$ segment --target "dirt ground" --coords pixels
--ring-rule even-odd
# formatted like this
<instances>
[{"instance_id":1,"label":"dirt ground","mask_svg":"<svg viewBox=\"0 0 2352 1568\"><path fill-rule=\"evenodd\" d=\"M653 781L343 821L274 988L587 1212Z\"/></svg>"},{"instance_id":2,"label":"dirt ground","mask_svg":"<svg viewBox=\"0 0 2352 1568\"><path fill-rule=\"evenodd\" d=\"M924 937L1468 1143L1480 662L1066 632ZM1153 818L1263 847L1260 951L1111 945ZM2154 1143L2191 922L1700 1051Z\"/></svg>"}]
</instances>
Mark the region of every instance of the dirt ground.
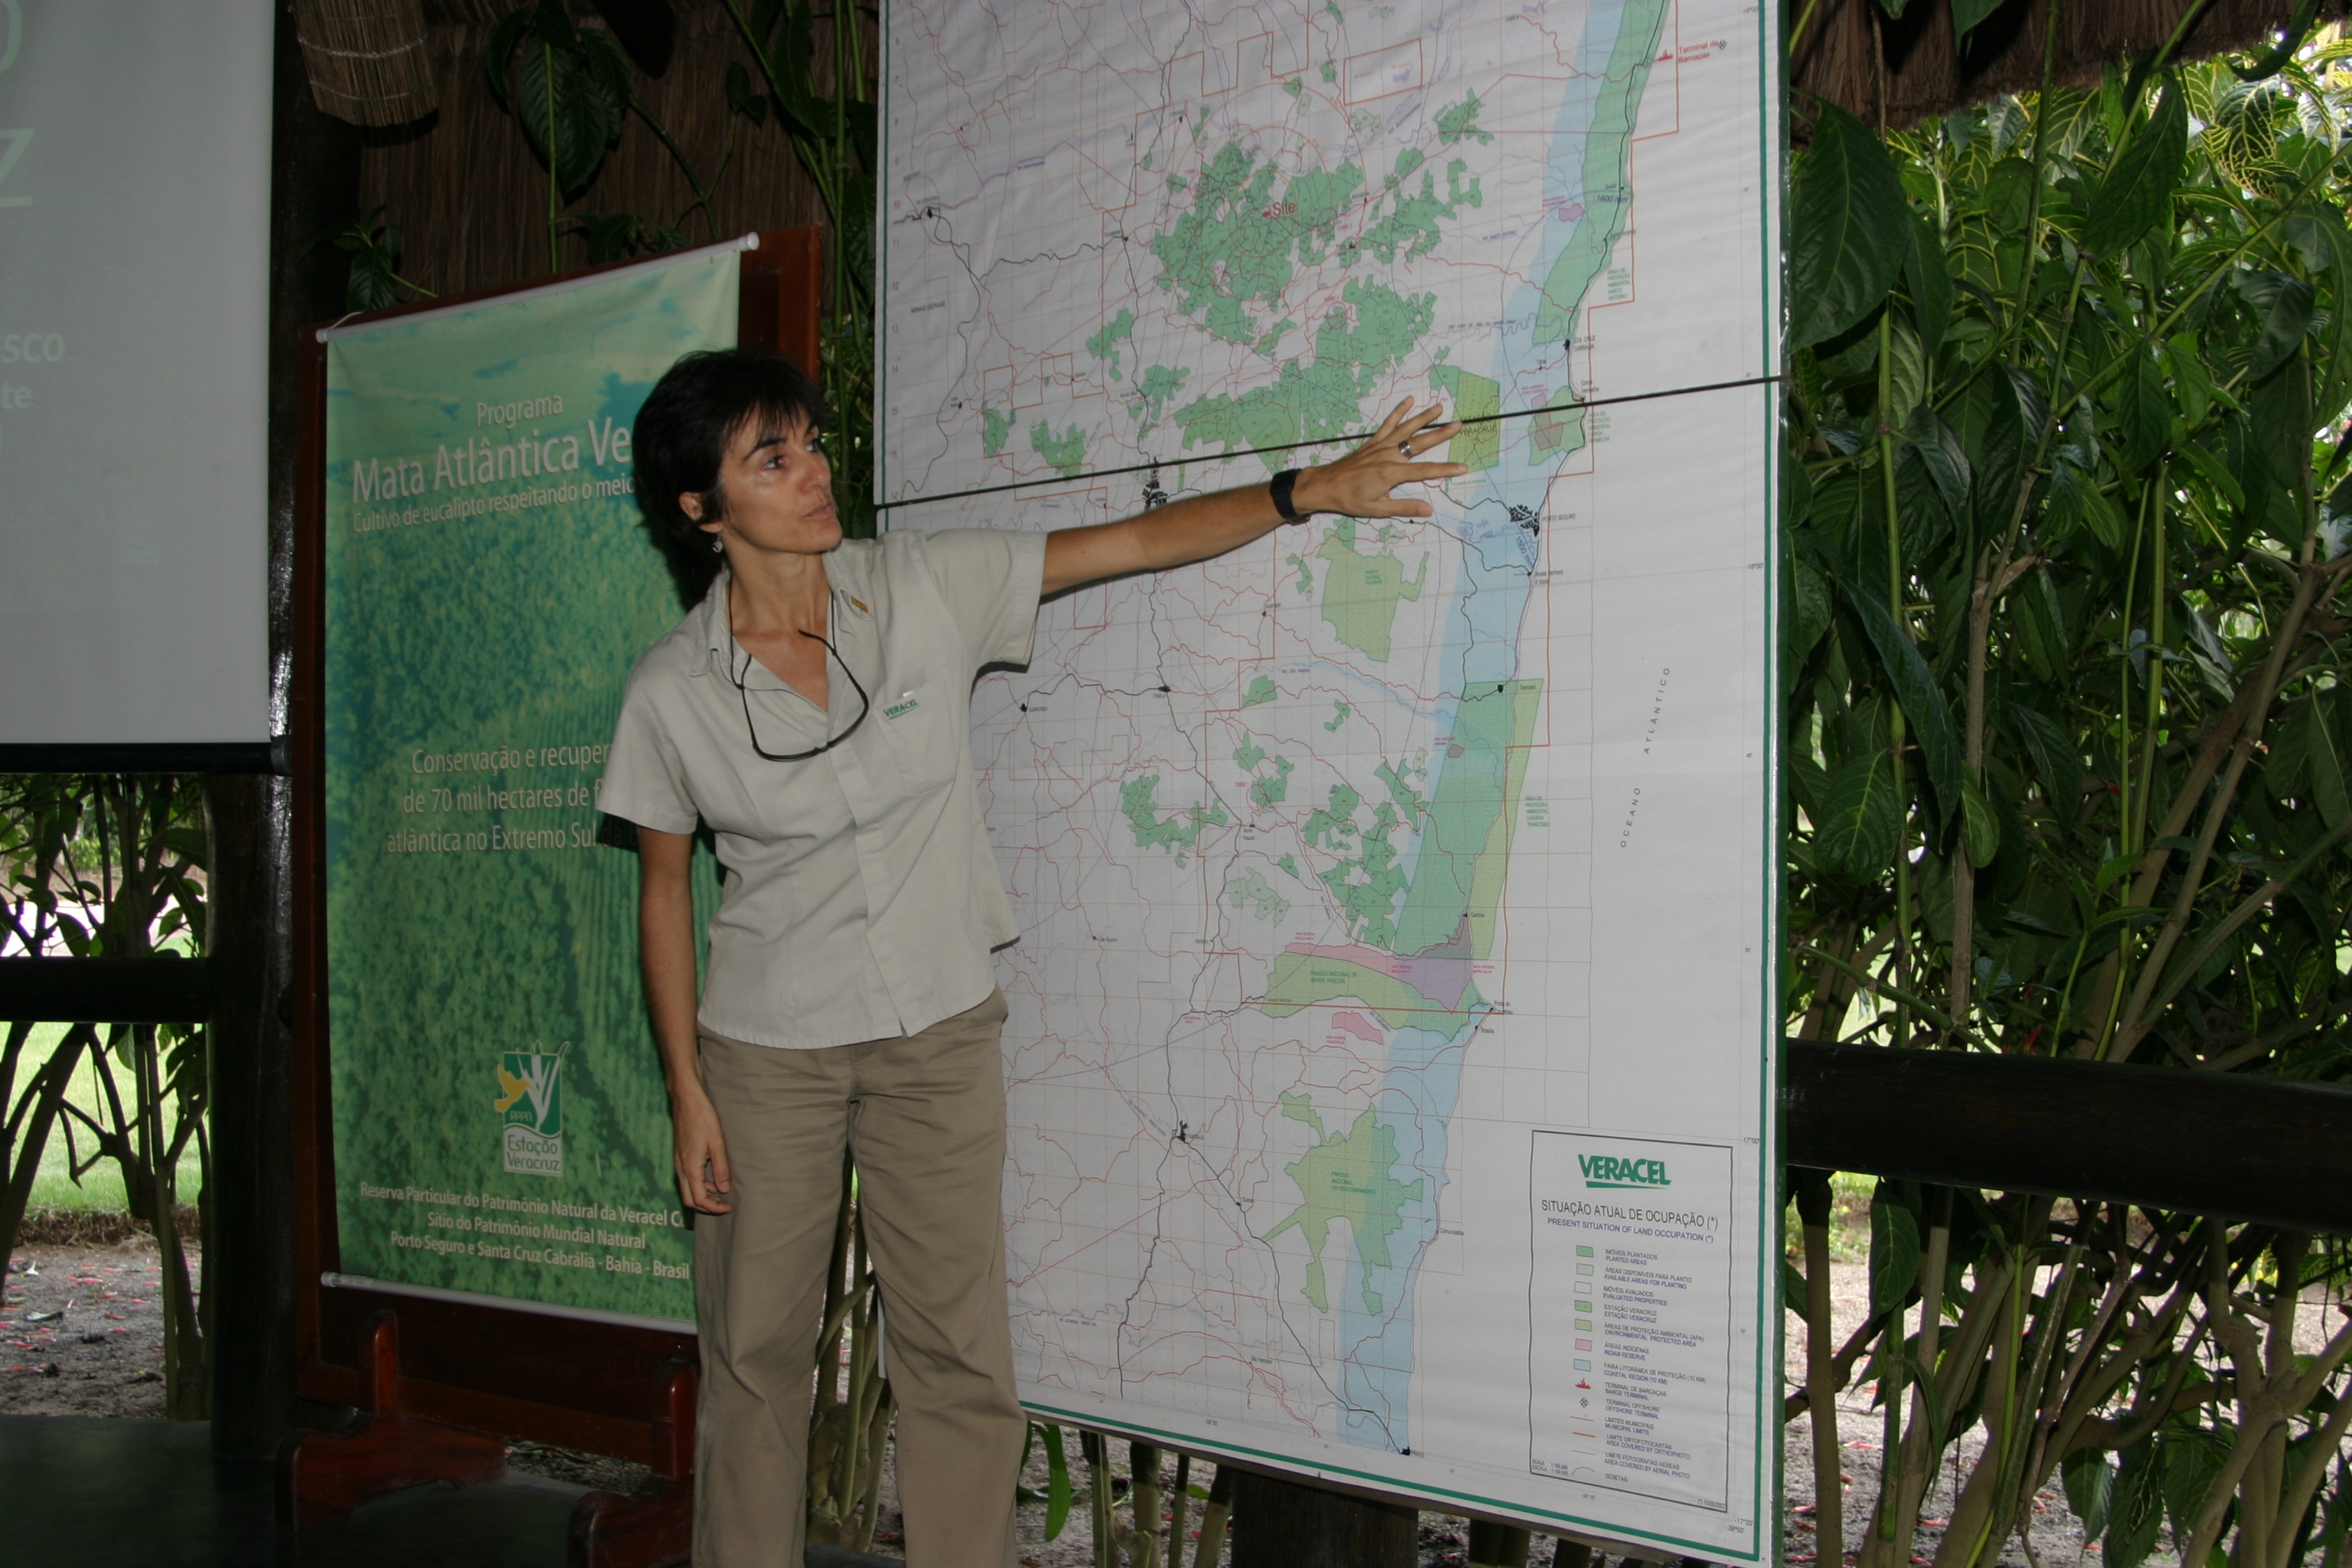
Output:
<instances>
[{"instance_id":1,"label":"dirt ground","mask_svg":"<svg viewBox=\"0 0 2352 1568\"><path fill-rule=\"evenodd\" d=\"M0 1318L0 1413L159 1418L164 1415L160 1259L152 1237L100 1245L21 1247L10 1262ZM200 1271L201 1258L191 1252L191 1269Z\"/></svg>"},{"instance_id":2,"label":"dirt ground","mask_svg":"<svg viewBox=\"0 0 2352 1568\"><path fill-rule=\"evenodd\" d=\"M140 1235L114 1244L25 1247L11 1262L0 1319L0 1413L159 1418L163 1415L159 1259L152 1239ZM1866 1387L1855 1387L1839 1401L1839 1430L1847 1457L1845 1505L1847 1560L1876 1500L1882 1421ZM2014 1538L1999 1558L2002 1568L2097 1568L2099 1547L2086 1542L2054 1485L2038 1503L2030 1558ZM1814 1564L1811 1418L1801 1415L1784 1429L1784 1562ZM645 1468L602 1457L519 1442L509 1449L513 1468L576 1484L627 1491L645 1479ZM1016 1531L1025 1568L1088 1568L1093 1561L1090 1522L1082 1491L1058 1539L1044 1541L1045 1504L1034 1501L1020 1508ZM1956 1489L1981 1446L1972 1436L1943 1469L1927 1502L1914 1563L1932 1562ZM1458 1568L1466 1562L1467 1521L1430 1512L1422 1518L1422 1568ZM1865 1268L1858 1263L1833 1265L1832 1300L1840 1342L1861 1322L1866 1307ZM885 1556L900 1556L895 1473L885 1468L883 1530L871 1550ZM1784 1353L1793 1386L1805 1361L1803 1327L1790 1316ZM1114 1443L1114 1490L1123 1509L1129 1484L1126 1445ZM1048 1479L1043 1449L1034 1449L1023 1485L1042 1495ZM2314 1351L2332 1323L2315 1310L2303 1318ZM1531 1568L1551 1563L1554 1543L1539 1535L1530 1558ZM2148 1568L2179 1568L2168 1543L2148 1559ZM1068 1447L1075 1485L1087 1479L1073 1435ZM1188 1510L1195 1535L1204 1503L1195 1499ZM1204 1491L1211 1476L1202 1466L1192 1479ZM1173 1459L1169 1460L1162 1486L1173 1485ZM1196 1543L1187 1552L1187 1568L1198 1561Z\"/></svg>"}]
</instances>

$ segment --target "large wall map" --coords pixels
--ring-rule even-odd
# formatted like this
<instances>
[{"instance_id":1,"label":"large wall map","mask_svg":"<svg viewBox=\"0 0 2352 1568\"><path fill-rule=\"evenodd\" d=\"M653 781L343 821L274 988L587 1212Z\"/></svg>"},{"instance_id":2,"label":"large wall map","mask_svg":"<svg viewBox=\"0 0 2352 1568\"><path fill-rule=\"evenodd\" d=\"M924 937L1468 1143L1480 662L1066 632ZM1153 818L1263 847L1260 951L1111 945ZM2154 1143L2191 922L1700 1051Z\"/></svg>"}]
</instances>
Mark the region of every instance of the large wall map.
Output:
<instances>
[{"instance_id":1,"label":"large wall map","mask_svg":"<svg viewBox=\"0 0 2352 1568\"><path fill-rule=\"evenodd\" d=\"M1439 397L1470 422L1451 454L1472 468L1420 522L1317 519L1208 565L1092 588L1046 606L1034 663L981 682L974 737L994 842L1025 927L1002 955L1013 1139L1006 1183L1014 1332L1025 1397L1042 1410L1526 1518L1755 1562L1768 1549L1776 1405L1772 1279L1772 469L1780 164L1775 7L1719 0L1461 0L1213 5L893 0L884 121L881 497L891 527L1070 527L1333 456L1402 396Z\"/></svg>"}]
</instances>

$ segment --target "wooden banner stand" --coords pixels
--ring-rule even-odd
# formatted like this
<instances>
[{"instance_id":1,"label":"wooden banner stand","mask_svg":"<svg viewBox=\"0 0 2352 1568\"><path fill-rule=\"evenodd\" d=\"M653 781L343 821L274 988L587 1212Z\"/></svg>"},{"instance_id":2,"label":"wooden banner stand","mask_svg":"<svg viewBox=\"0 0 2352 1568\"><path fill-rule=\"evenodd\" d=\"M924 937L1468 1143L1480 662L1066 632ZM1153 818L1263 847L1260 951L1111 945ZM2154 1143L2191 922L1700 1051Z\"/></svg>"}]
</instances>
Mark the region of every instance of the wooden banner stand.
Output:
<instances>
[{"instance_id":1,"label":"wooden banner stand","mask_svg":"<svg viewBox=\"0 0 2352 1568\"><path fill-rule=\"evenodd\" d=\"M648 1465L653 1476L635 1496L593 1491L575 1503L569 1530L571 1568L668 1568L689 1556L698 1344L692 1331L554 1315L521 1301L434 1300L325 1282L339 1268L326 994L323 626L327 353L314 331L302 335L297 468L293 705L293 986L298 1392L304 1397L361 1410L360 1423L345 1434L309 1433L289 1443L278 1458L280 1520L299 1530L343 1519L367 1499L422 1482L471 1486L501 1479L509 1437L572 1447ZM775 347L817 374L823 232L812 226L763 233L740 259L739 342ZM368 322L499 298L516 289L501 288L359 318Z\"/></svg>"}]
</instances>

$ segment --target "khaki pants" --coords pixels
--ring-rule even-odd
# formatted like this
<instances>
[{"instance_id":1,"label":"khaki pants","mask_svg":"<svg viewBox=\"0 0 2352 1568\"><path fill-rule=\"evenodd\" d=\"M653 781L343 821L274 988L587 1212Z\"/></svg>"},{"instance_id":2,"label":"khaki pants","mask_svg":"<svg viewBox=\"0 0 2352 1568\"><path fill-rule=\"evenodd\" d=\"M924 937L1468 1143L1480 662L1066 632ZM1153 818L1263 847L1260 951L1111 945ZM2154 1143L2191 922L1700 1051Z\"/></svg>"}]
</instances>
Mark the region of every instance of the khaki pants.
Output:
<instances>
[{"instance_id":1,"label":"khaki pants","mask_svg":"<svg viewBox=\"0 0 2352 1568\"><path fill-rule=\"evenodd\" d=\"M805 1517L805 1449L813 1392L813 1363L846 1146L857 1158L864 1226L885 1306L887 1366L898 1403L898 1471L909 1568L1004 1568L1012 1563L1013 1508L1027 1426L1015 1398L1007 1316L1000 1198L1005 1139L1000 1032L1006 1014L1003 994L912 1036L806 1051L701 1039L704 1080L723 1125L732 1175L731 1215L695 1217L695 1269L702 1368L697 1432L696 1568L801 1568Z\"/></svg>"}]
</instances>

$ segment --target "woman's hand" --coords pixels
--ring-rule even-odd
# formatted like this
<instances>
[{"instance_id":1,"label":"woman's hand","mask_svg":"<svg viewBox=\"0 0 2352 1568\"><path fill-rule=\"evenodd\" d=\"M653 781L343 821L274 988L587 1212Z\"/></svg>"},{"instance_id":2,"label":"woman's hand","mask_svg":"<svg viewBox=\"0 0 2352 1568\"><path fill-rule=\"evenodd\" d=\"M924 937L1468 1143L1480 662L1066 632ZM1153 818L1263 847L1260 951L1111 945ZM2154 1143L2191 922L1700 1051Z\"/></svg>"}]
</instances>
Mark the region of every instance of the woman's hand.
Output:
<instances>
[{"instance_id":1,"label":"woman's hand","mask_svg":"<svg viewBox=\"0 0 2352 1568\"><path fill-rule=\"evenodd\" d=\"M730 1214L732 1205L723 1198L732 1188L722 1126L713 1105L698 1086L673 1097L674 1150L675 1169L683 1200L688 1208L714 1215Z\"/></svg>"},{"instance_id":2,"label":"woman's hand","mask_svg":"<svg viewBox=\"0 0 2352 1568\"><path fill-rule=\"evenodd\" d=\"M1418 455L1451 439L1463 427L1459 422L1437 423L1443 411L1437 404L1418 411L1409 397L1399 404L1365 444L1335 462L1303 470L1294 487L1293 504L1302 512L1330 512L1362 518L1404 517L1425 518L1434 514L1432 503L1419 499L1395 500L1391 493L1399 485L1462 477L1471 471L1465 464L1412 461Z\"/></svg>"}]
</instances>

